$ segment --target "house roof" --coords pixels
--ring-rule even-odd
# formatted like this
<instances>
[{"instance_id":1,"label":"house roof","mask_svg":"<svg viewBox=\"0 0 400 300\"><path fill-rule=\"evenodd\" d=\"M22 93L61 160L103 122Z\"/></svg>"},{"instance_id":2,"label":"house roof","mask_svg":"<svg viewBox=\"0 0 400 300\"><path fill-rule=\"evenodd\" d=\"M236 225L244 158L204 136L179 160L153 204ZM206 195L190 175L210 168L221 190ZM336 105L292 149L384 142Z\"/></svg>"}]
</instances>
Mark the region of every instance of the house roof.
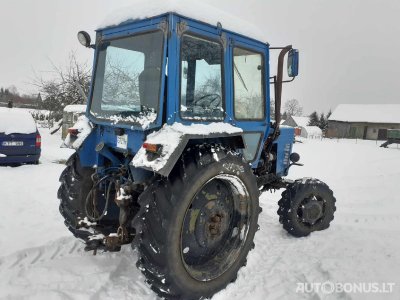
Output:
<instances>
[{"instance_id":1,"label":"house roof","mask_svg":"<svg viewBox=\"0 0 400 300\"><path fill-rule=\"evenodd\" d=\"M379 123L400 124L400 104L340 104L333 112L329 118L330 121L355 122Z\"/></svg>"},{"instance_id":2,"label":"house roof","mask_svg":"<svg viewBox=\"0 0 400 300\"><path fill-rule=\"evenodd\" d=\"M73 105L69 105L65 106L64 111L65 112L71 112L82 113L86 112L86 107L88 106L79 104L75 104Z\"/></svg>"},{"instance_id":3,"label":"house roof","mask_svg":"<svg viewBox=\"0 0 400 300\"><path fill-rule=\"evenodd\" d=\"M292 116L292 118L299 127L307 127L309 123L310 119L309 117Z\"/></svg>"}]
</instances>

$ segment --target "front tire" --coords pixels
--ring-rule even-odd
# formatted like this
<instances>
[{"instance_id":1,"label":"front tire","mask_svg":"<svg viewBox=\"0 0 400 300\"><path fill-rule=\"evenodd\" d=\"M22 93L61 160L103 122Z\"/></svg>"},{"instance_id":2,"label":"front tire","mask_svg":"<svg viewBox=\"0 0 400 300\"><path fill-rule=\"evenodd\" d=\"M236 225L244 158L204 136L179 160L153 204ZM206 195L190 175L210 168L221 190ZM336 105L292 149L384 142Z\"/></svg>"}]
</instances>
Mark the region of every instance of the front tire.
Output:
<instances>
[{"instance_id":1,"label":"front tire","mask_svg":"<svg viewBox=\"0 0 400 300\"><path fill-rule=\"evenodd\" d=\"M135 242L139 255L137 265L154 291L160 296L169 299L199 299L211 296L236 279L238 270L245 264L247 255L254 245L253 240L258 227L259 204L258 200L259 194L254 176L248 164L236 155L222 151L200 153L195 151L186 152L181 166L175 168L170 176L153 182L139 197L140 211L133 221L137 234Z\"/></svg>"},{"instance_id":2,"label":"front tire","mask_svg":"<svg viewBox=\"0 0 400 300\"><path fill-rule=\"evenodd\" d=\"M334 212L337 210L335 204L336 200L331 189L324 183L318 179L308 178L303 178L295 181L288 185L287 189L282 194L282 198L278 201L279 208L277 212L279 216L279 220L285 230L290 234L296 237L302 237L307 236L314 231L319 231L327 229L334 218Z\"/></svg>"}]
</instances>

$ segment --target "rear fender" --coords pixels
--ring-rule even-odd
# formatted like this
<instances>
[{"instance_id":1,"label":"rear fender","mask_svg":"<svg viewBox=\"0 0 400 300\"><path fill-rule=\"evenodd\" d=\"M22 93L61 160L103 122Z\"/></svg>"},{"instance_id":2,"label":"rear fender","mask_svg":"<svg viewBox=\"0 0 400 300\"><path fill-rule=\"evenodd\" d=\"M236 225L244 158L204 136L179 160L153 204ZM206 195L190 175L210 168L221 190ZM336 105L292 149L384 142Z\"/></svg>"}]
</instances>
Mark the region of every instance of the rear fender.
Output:
<instances>
[{"instance_id":1,"label":"rear fender","mask_svg":"<svg viewBox=\"0 0 400 300\"><path fill-rule=\"evenodd\" d=\"M203 144L219 144L231 149L244 149L245 147L244 141L241 133L229 134L224 134L219 133L215 134L207 134L207 136L200 134L183 134L176 145L164 145L170 147L168 151L155 158L150 158L146 150L142 147L131 162L132 166L138 168L142 168L146 170L154 172L165 177L169 176L170 173L185 150L186 149L191 146Z\"/></svg>"},{"instance_id":2,"label":"rear fender","mask_svg":"<svg viewBox=\"0 0 400 300\"><path fill-rule=\"evenodd\" d=\"M77 151L79 155L81 165L84 167L94 167L95 165L99 165L98 158L99 160L99 156L98 154L95 150L97 142L97 130L93 130L85 139L82 143Z\"/></svg>"}]
</instances>

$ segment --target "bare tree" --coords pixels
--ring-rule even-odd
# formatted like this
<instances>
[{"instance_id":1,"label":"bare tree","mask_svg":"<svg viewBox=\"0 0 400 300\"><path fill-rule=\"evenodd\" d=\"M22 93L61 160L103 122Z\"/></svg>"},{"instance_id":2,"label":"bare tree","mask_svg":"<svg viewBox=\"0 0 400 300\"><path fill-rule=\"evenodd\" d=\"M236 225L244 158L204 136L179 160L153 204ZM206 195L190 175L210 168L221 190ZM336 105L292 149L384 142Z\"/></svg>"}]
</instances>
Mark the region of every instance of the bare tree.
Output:
<instances>
[{"instance_id":1,"label":"bare tree","mask_svg":"<svg viewBox=\"0 0 400 300\"><path fill-rule=\"evenodd\" d=\"M81 93L80 88L82 88L84 94L88 96L91 76L91 70L86 63L79 62L76 58L75 53L71 52L68 63L65 67L56 66L55 64L51 62L52 69L49 73L52 75L50 79L45 79L41 76L36 74L32 84L38 87L43 99L40 107L43 109L49 110L56 121L61 119L64 106L74 103L79 104L85 104L87 100Z\"/></svg>"},{"instance_id":2,"label":"bare tree","mask_svg":"<svg viewBox=\"0 0 400 300\"><path fill-rule=\"evenodd\" d=\"M202 85L196 90L196 94L200 97L210 94L221 94L222 90L221 85L221 78L219 74L210 74L206 79Z\"/></svg>"},{"instance_id":3,"label":"bare tree","mask_svg":"<svg viewBox=\"0 0 400 300\"><path fill-rule=\"evenodd\" d=\"M106 62L106 70L104 76L103 97L102 101L105 105L122 106L129 106L133 103L140 106L139 79L141 72L142 71L137 69L135 64L127 64L126 60L117 56L109 56Z\"/></svg>"},{"instance_id":4,"label":"bare tree","mask_svg":"<svg viewBox=\"0 0 400 300\"><path fill-rule=\"evenodd\" d=\"M292 99L287 101L286 100L284 107L284 111L287 115L288 116L301 116L303 112L303 108L302 107L296 99Z\"/></svg>"}]
</instances>

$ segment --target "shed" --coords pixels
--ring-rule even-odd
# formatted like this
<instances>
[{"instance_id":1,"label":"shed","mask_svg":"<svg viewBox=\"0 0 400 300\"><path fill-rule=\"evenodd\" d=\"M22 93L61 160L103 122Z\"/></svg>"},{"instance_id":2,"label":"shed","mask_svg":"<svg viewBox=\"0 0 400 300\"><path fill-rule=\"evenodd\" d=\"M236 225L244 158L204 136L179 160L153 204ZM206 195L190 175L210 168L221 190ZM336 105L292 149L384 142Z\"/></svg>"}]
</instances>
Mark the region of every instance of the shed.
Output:
<instances>
[{"instance_id":1,"label":"shed","mask_svg":"<svg viewBox=\"0 0 400 300\"><path fill-rule=\"evenodd\" d=\"M281 124L283 125L298 128L300 129L299 132L296 130L296 135L299 136L306 138L321 138L322 136L322 131L319 127L315 126L308 126L310 119L309 117L299 116L290 116Z\"/></svg>"},{"instance_id":2,"label":"shed","mask_svg":"<svg viewBox=\"0 0 400 300\"><path fill-rule=\"evenodd\" d=\"M66 137L68 132L68 128L72 127L77 120L79 116L85 114L86 109L87 105L74 104L76 105L68 105L64 108L63 113L62 137L63 141Z\"/></svg>"},{"instance_id":3,"label":"shed","mask_svg":"<svg viewBox=\"0 0 400 300\"><path fill-rule=\"evenodd\" d=\"M400 129L400 104L340 104L333 112L329 118L327 134L328 137L349 138L355 138L373 140L386 140L388 136L387 135L389 129Z\"/></svg>"},{"instance_id":4,"label":"shed","mask_svg":"<svg viewBox=\"0 0 400 300\"><path fill-rule=\"evenodd\" d=\"M322 138L323 134L321 129L319 127L315 126L304 126L306 127L301 127L301 132L300 136L306 138Z\"/></svg>"}]
</instances>

